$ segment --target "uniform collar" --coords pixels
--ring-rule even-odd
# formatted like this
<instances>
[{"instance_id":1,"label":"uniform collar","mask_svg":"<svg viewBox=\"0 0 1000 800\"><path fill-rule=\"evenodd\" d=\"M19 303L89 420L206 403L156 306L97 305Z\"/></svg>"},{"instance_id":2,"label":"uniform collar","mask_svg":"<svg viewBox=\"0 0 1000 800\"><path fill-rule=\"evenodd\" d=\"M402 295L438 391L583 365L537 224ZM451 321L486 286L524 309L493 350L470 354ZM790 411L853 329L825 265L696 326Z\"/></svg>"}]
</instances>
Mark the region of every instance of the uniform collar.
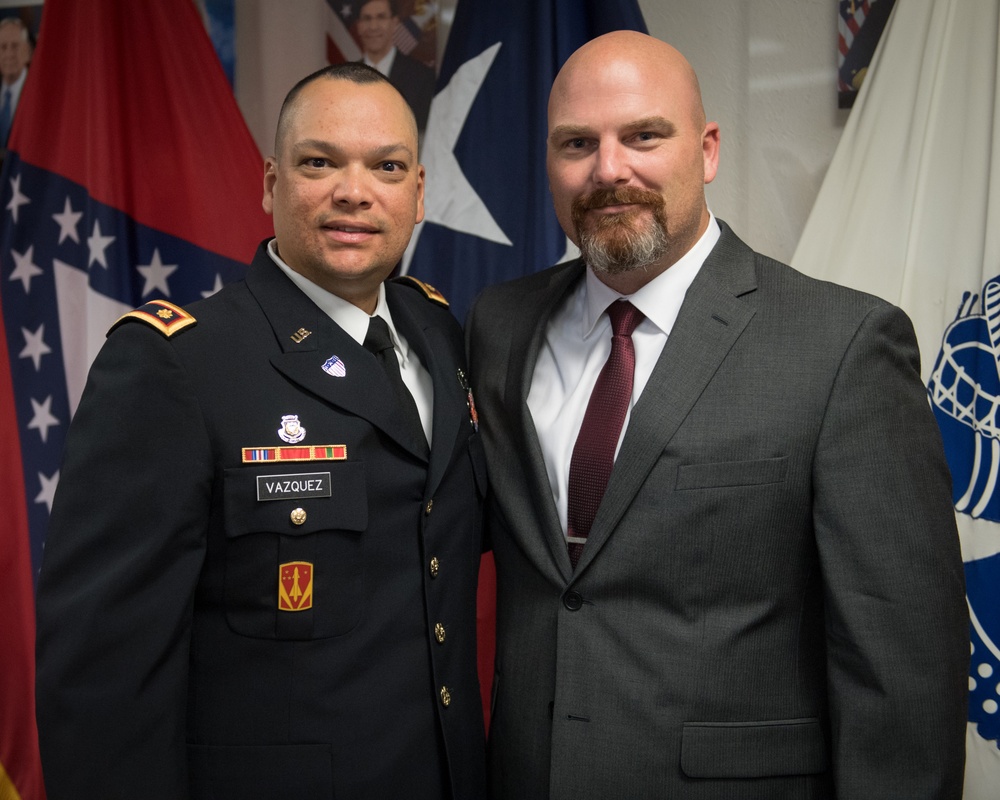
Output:
<instances>
[{"instance_id":1,"label":"uniform collar","mask_svg":"<svg viewBox=\"0 0 1000 800\"><path fill-rule=\"evenodd\" d=\"M288 266L278 254L276 247L276 239L271 239L267 245L268 255L293 283L346 333L354 340L363 345L368 329L370 316L360 308L314 283ZM377 305L373 316L380 316L386 321L395 347L402 353L404 366L408 360L409 349L397 332L386 298L384 283L379 285Z\"/></svg>"}]
</instances>

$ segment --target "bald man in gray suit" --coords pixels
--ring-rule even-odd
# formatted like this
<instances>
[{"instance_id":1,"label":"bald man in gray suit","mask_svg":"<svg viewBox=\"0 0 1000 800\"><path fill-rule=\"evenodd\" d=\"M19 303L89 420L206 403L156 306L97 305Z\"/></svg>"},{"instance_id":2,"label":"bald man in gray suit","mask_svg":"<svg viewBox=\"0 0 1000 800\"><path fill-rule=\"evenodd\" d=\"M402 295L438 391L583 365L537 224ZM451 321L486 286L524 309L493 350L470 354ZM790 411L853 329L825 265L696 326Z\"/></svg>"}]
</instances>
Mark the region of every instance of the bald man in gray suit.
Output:
<instances>
[{"instance_id":1,"label":"bald man in gray suit","mask_svg":"<svg viewBox=\"0 0 1000 800\"><path fill-rule=\"evenodd\" d=\"M813 280L752 250L707 209L703 187L717 174L719 126L706 120L694 71L676 50L641 33L615 32L588 43L570 58L554 82L549 107L548 174L558 218L583 258L484 292L471 313L466 337L494 492L488 514L498 574L497 655L490 743L492 795L506 799L677 798L684 800L957 800L962 794L969 643L962 563L942 445L921 380L913 326L900 310L872 296Z\"/></svg>"}]
</instances>

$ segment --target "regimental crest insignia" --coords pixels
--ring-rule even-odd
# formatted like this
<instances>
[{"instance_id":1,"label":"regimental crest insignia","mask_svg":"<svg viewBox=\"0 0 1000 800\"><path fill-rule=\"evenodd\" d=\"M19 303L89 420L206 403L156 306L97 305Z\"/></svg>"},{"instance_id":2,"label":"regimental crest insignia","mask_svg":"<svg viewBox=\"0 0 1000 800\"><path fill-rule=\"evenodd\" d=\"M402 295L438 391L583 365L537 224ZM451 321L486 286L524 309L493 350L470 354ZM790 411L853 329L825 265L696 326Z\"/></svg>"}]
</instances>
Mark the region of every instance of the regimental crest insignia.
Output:
<instances>
[{"instance_id":1,"label":"regimental crest insignia","mask_svg":"<svg viewBox=\"0 0 1000 800\"><path fill-rule=\"evenodd\" d=\"M309 562L297 561L285 563L279 566L278 604L279 610L292 612L311 609L313 604L313 564Z\"/></svg>"},{"instance_id":2,"label":"regimental crest insignia","mask_svg":"<svg viewBox=\"0 0 1000 800\"><path fill-rule=\"evenodd\" d=\"M283 415L281 421L281 426L277 431L279 438L290 444L295 444L305 439L306 431L302 426L297 415Z\"/></svg>"}]
</instances>

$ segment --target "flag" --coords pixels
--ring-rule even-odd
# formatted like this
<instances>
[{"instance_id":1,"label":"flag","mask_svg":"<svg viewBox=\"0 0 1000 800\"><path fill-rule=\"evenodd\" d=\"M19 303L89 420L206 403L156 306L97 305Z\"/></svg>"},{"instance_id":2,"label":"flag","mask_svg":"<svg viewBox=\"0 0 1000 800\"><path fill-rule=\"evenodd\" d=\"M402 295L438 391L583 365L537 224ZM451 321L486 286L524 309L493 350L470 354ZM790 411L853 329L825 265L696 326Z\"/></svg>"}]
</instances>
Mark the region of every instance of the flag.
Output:
<instances>
[{"instance_id":1,"label":"flag","mask_svg":"<svg viewBox=\"0 0 1000 800\"><path fill-rule=\"evenodd\" d=\"M0 291L6 343L0 365L0 408L10 410L4 458L18 458L19 467L0 463L3 495L9 499L0 531L4 559L29 551L2 580L5 592L17 592L0 605L0 631L17 631L16 638L3 637L4 669L0 671L0 797L42 798L33 725L33 629L21 617L33 620L32 573L37 572L68 423L82 392L86 374L110 324L123 312L156 298L182 305L210 294L239 275L272 225L261 209L262 163L192 1L46 0L37 47L16 114L0 179ZM19 794L4 794L4 771Z\"/></svg>"},{"instance_id":2,"label":"flag","mask_svg":"<svg viewBox=\"0 0 1000 800\"><path fill-rule=\"evenodd\" d=\"M448 299L455 314L462 321L474 297L485 286L537 271L561 261L567 251L567 239L556 221L544 168L548 94L557 71L575 49L598 35L617 29L647 30L636 0L566 0L556 3L527 0L459 0L442 62L421 156L426 169L425 221L418 226L404 259L403 270L437 287Z\"/></svg>"},{"instance_id":3,"label":"flag","mask_svg":"<svg viewBox=\"0 0 1000 800\"><path fill-rule=\"evenodd\" d=\"M451 27L422 148L422 160L426 169L425 221L418 225L403 260L402 271L435 285L445 296L461 322L476 295L485 286L537 271L557 263L566 253L568 242L556 219L545 173L548 94L556 73L573 51L595 36L618 29L647 30L636 0L564 0L558 3L491 0L459 0ZM479 588L479 673L487 724L493 672L495 621L495 575L491 553L483 556Z\"/></svg>"},{"instance_id":4,"label":"flag","mask_svg":"<svg viewBox=\"0 0 1000 800\"><path fill-rule=\"evenodd\" d=\"M911 0L896 5L841 139L792 261L803 272L874 293L903 307L915 324L931 406L940 425L953 481L953 494L961 539L971 620L971 662L965 800L995 800L1000 782L1000 522L1000 334L1000 95L1000 36L1000 0Z\"/></svg>"},{"instance_id":5,"label":"flag","mask_svg":"<svg viewBox=\"0 0 1000 800\"><path fill-rule=\"evenodd\" d=\"M0 678L0 798L7 800L43 800L45 796L38 752L32 689L34 682L34 631L33 594L27 521L17 429L9 425L0 462L0 490L5 496L3 516L0 520L0 600L0 642L4 642ZM0 418L13 421L16 412L3 327L0 324Z\"/></svg>"},{"instance_id":6,"label":"flag","mask_svg":"<svg viewBox=\"0 0 1000 800\"><path fill-rule=\"evenodd\" d=\"M868 70L870 62L891 12L895 0L838 0L839 13L838 20L838 107L851 108Z\"/></svg>"}]
</instances>

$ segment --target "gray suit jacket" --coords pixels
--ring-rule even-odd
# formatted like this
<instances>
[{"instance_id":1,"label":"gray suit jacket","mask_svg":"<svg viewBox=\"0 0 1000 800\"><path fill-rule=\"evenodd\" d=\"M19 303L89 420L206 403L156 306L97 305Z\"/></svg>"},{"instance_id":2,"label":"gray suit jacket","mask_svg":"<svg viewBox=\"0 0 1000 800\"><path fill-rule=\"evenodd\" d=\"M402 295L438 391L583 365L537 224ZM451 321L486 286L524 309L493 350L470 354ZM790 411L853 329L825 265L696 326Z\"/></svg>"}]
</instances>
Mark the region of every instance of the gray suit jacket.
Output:
<instances>
[{"instance_id":1,"label":"gray suit jacket","mask_svg":"<svg viewBox=\"0 0 1000 800\"><path fill-rule=\"evenodd\" d=\"M961 797L969 647L963 571L942 445L921 381L913 326L900 310L874 297L817 281L753 252L724 225L722 237L688 291L677 322L632 416L609 485L576 572L571 568L526 399L546 322L585 269L576 261L485 291L471 312L467 338L493 493L488 513L498 574L497 652L490 748L492 789L499 798L708 798L917 800Z\"/></svg>"}]
</instances>

